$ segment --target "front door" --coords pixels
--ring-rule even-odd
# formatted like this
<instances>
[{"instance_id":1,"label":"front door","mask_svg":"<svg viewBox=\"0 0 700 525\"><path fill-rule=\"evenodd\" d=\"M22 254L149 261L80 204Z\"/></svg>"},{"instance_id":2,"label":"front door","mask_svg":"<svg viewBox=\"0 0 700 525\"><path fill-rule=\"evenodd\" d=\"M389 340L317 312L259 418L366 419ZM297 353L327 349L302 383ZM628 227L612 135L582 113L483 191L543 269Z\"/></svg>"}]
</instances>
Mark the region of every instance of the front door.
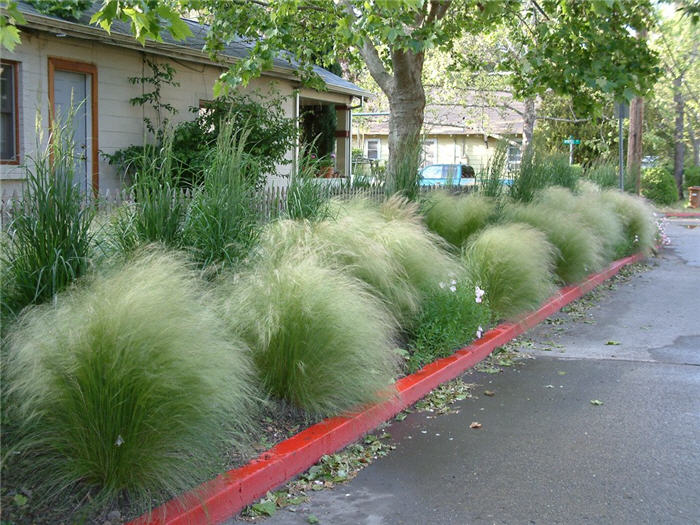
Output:
<instances>
[{"instance_id":1,"label":"front door","mask_svg":"<svg viewBox=\"0 0 700 525\"><path fill-rule=\"evenodd\" d=\"M53 68L50 85L53 117L62 125L71 120L75 149L75 181L85 193L90 189L97 191L97 160L96 156L97 142L96 117L93 113L97 109L93 99L96 82L94 67L89 64L76 63L57 59L50 59L50 72Z\"/></svg>"}]
</instances>

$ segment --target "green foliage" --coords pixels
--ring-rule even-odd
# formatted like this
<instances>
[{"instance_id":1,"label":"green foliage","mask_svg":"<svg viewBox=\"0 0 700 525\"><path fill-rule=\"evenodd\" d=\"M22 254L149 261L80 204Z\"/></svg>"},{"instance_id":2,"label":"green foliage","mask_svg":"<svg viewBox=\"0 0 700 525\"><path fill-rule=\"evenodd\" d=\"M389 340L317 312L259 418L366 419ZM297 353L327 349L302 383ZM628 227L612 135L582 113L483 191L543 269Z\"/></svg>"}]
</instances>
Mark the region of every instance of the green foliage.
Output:
<instances>
[{"instance_id":1,"label":"green foliage","mask_svg":"<svg viewBox=\"0 0 700 525\"><path fill-rule=\"evenodd\" d=\"M161 101L161 90L163 85L177 88L181 85L174 78L176 72L174 68L167 63L159 64L159 63L148 59L144 59L145 64L151 71L149 76L144 75L140 77L129 77L130 84L143 86L144 90L143 95L129 99L130 105L135 106L139 105L143 106L147 104L151 106L156 115L157 121L155 125L149 117L144 117L143 120L149 132L156 136L160 140L162 140L162 135L168 124L168 117L163 117L162 113L166 112L172 115L177 114L177 109L169 103ZM144 91L147 84L153 91Z\"/></svg>"},{"instance_id":2,"label":"green foliage","mask_svg":"<svg viewBox=\"0 0 700 525\"><path fill-rule=\"evenodd\" d=\"M31 310L11 338L7 364L9 392L19 425L17 452L10 457L12 473L22 472L28 479L21 481L59 508L82 501L99 509L125 495L137 508L163 496L174 496L220 469L222 451L241 444L238 433L251 422L253 368L246 347L228 334L218 312L210 308L197 278L178 257L154 252L141 254L123 267L95 277L76 289L58 297L56 304Z\"/></svg>"},{"instance_id":3,"label":"green foliage","mask_svg":"<svg viewBox=\"0 0 700 525\"><path fill-rule=\"evenodd\" d=\"M600 241L589 228L584 225L580 216L572 212L563 211L559 208L535 203L527 205L512 205L504 209L504 217L511 222L518 222L527 224L541 231L546 235L547 239L557 250L557 255L555 259L555 271L561 282L566 284L578 282L590 273L601 267L603 260L603 246Z\"/></svg>"},{"instance_id":4,"label":"green foliage","mask_svg":"<svg viewBox=\"0 0 700 525\"><path fill-rule=\"evenodd\" d=\"M134 182L129 190L135 201L120 208L114 216L109 237L112 243L127 254L139 245L153 243L158 243L171 248L179 248L182 244L182 224L187 210L188 202L179 185L179 179L173 165L172 140L166 134L162 149L146 148L138 162L140 170L134 173Z\"/></svg>"},{"instance_id":5,"label":"green foliage","mask_svg":"<svg viewBox=\"0 0 700 525\"><path fill-rule=\"evenodd\" d=\"M591 186L576 196L566 189L559 187L551 187L540 192L536 197L536 202L540 205L564 212L578 218L584 226L591 230L601 245L602 262L608 262L614 259L618 245L623 242L624 236L622 224L615 212L602 200L600 191L596 186Z\"/></svg>"},{"instance_id":6,"label":"green foliage","mask_svg":"<svg viewBox=\"0 0 700 525\"><path fill-rule=\"evenodd\" d=\"M472 193L465 195L453 195L444 191L436 191L431 193L424 203L423 210L425 221L429 229L435 232L456 247L461 247L470 236L486 226L493 217L496 211L496 202L491 198L480 193Z\"/></svg>"},{"instance_id":7,"label":"green foliage","mask_svg":"<svg viewBox=\"0 0 700 525\"><path fill-rule=\"evenodd\" d=\"M679 200L678 190L675 179L671 173L663 167L652 167L642 171L641 188L642 195L656 204L661 205L667 205L672 204Z\"/></svg>"},{"instance_id":8,"label":"green foliage","mask_svg":"<svg viewBox=\"0 0 700 525\"><path fill-rule=\"evenodd\" d=\"M562 186L574 190L580 176L580 170L568 164L568 158L564 155L557 154L543 155L529 153L523 157L519 173L515 177L509 193L512 199L522 202L530 202L538 191L549 186Z\"/></svg>"},{"instance_id":9,"label":"green foliage","mask_svg":"<svg viewBox=\"0 0 700 525\"><path fill-rule=\"evenodd\" d=\"M624 237L624 242L617 246L616 257L631 255L638 252L649 253L653 247L656 234L656 228L651 209L641 198L623 193L618 190L610 190L602 192L601 197L605 203L613 209L620 219L623 225Z\"/></svg>"},{"instance_id":10,"label":"green foliage","mask_svg":"<svg viewBox=\"0 0 700 525\"><path fill-rule=\"evenodd\" d=\"M204 267L215 264L219 267L230 265L244 258L257 240L261 226L262 220L259 203L260 197L252 181L256 179L260 169L257 159L245 152L249 134L247 129L237 130L235 122L231 120L222 125L217 139L216 146L208 160L202 185L196 188L183 227L183 235L186 244Z\"/></svg>"},{"instance_id":11,"label":"green foliage","mask_svg":"<svg viewBox=\"0 0 700 525\"><path fill-rule=\"evenodd\" d=\"M490 311L484 299L479 303L476 302L475 287L462 272L458 279L445 278L438 286L425 295L420 312L409 333L409 344L408 371L413 372L435 359L448 356L456 349L472 341L490 320Z\"/></svg>"},{"instance_id":12,"label":"green foliage","mask_svg":"<svg viewBox=\"0 0 700 525\"><path fill-rule=\"evenodd\" d=\"M302 146L299 155L299 170L297 174L292 175L291 183L287 190L286 211L287 217L291 219L306 219L313 220L327 218L329 213L328 203L330 196L330 190L323 179L318 179L317 175L321 169L321 160L310 152L315 148L311 146Z\"/></svg>"},{"instance_id":13,"label":"green foliage","mask_svg":"<svg viewBox=\"0 0 700 525\"><path fill-rule=\"evenodd\" d=\"M47 301L87 271L90 265L89 254L92 235L90 224L94 215L94 208L88 204L88 197L76 183L73 134L70 132L70 115L67 124L53 126L47 145L42 149L41 131L37 132L37 155L25 169L26 177L21 199L13 205L11 212L12 219L2 240L1 267L2 293L2 314L7 321L29 304Z\"/></svg>"},{"instance_id":14,"label":"green foliage","mask_svg":"<svg viewBox=\"0 0 700 525\"><path fill-rule=\"evenodd\" d=\"M25 24L26 20L19 10L15 0L5 0L2 2L3 12L0 16L0 49L4 48L11 52L15 49L16 45L20 43L20 33L16 24Z\"/></svg>"},{"instance_id":15,"label":"green foliage","mask_svg":"<svg viewBox=\"0 0 700 525\"><path fill-rule=\"evenodd\" d=\"M394 169L391 177L385 177L384 189L387 196L399 194L412 201L416 200L419 194L419 182L420 178L419 173L420 160L422 152L421 145L417 143L404 146L403 151L405 154L394 162Z\"/></svg>"},{"instance_id":16,"label":"green foliage","mask_svg":"<svg viewBox=\"0 0 700 525\"><path fill-rule=\"evenodd\" d=\"M690 166L685 168L684 173L684 186L687 190L687 188L693 186L700 186L700 166Z\"/></svg>"},{"instance_id":17,"label":"green foliage","mask_svg":"<svg viewBox=\"0 0 700 525\"><path fill-rule=\"evenodd\" d=\"M289 164L286 155L294 146L297 133L294 119L286 116L283 104L283 99L270 96L263 101L250 95L232 94L207 102L203 108L190 108L197 115L195 120L178 124L175 128L173 136L173 153L177 160L183 180L195 184L200 183L208 156L217 143L219 133L225 125L232 125L236 129L246 129L248 134L245 147L245 153L255 158L261 168L257 172L248 174L255 177L250 181L258 188L264 184L266 174L274 173L277 165Z\"/></svg>"},{"instance_id":18,"label":"green foliage","mask_svg":"<svg viewBox=\"0 0 700 525\"><path fill-rule=\"evenodd\" d=\"M479 192L483 195L494 198L498 198L502 194L504 186L504 180L507 176L508 144L502 141L498 143L496 150L493 155L489 160L485 171L481 172L479 178Z\"/></svg>"},{"instance_id":19,"label":"green foliage","mask_svg":"<svg viewBox=\"0 0 700 525\"><path fill-rule=\"evenodd\" d=\"M536 307L554 291L553 274L556 250L547 240L543 233L529 226L522 224L507 224L487 227L464 249L463 258L469 277L469 281L485 291L485 298L490 308L498 317L510 318Z\"/></svg>"},{"instance_id":20,"label":"green foliage","mask_svg":"<svg viewBox=\"0 0 700 525\"><path fill-rule=\"evenodd\" d=\"M397 361L391 340L395 326L381 303L367 292L363 284L341 271L330 267L303 250L297 253L287 252L285 257L272 260L261 258L255 261L253 270L223 284L222 293L225 299L225 317L235 333L241 334L251 347L260 380L269 393L313 414L326 415L337 414L378 399L391 392L391 383L397 371Z\"/></svg>"},{"instance_id":21,"label":"green foliage","mask_svg":"<svg viewBox=\"0 0 700 525\"><path fill-rule=\"evenodd\" d=\"M27 2L37 9L40 13L64 19L75 21L79 19L83 12L92 6L92 0L30 0Z\"/></svg>"}]
</instances>

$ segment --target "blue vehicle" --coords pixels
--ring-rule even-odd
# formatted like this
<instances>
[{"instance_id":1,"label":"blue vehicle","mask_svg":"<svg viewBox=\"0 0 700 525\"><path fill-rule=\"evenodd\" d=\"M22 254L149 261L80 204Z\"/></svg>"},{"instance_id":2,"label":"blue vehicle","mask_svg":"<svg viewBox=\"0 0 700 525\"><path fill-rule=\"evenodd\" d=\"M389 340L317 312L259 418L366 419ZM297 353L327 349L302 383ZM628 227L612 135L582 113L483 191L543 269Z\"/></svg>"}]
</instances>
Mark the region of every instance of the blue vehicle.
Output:
<instances>
[{"instance_id":1,"label":"blue vehicle","mask_svg":"<svg viewBox=\"0 0 700 525\"><path fill-rule=\"evenodd\" d=\"M476 185L476 180L475 171L473 167L467 165L457 164L436 164L427 166L420 170L419 175L420 177L419 182L421 186L471 186Z\"/></svg>"}]
</instances>

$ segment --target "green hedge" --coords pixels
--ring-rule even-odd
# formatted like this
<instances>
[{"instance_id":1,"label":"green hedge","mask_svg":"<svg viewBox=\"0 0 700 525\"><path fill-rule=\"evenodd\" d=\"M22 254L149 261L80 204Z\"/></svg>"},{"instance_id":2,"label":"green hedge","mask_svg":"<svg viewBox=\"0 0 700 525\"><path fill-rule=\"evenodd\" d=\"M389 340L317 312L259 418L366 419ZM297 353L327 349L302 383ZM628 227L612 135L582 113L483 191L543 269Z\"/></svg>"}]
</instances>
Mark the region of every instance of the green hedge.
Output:
<instances>
[{"instance_id":1,"label":"green hedge","mask_svg":"<svg viewBox=\"0 0 700 525\"><path fill-rule=\"evenodd\" d=\"M647 198L657 204L662 205L669 205L679 200L678 192L675 181L671 173L662 167L653 167L643 171L642 175L641 188L642 194Z\"/></svg>"}]
</instances>

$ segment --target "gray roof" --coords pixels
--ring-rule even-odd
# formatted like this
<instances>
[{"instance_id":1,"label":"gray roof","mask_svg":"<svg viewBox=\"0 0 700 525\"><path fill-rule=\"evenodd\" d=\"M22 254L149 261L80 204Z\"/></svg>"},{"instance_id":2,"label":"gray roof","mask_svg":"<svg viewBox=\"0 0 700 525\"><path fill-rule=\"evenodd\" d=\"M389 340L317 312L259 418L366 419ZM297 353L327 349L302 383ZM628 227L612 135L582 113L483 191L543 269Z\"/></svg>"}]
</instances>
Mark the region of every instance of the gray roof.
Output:
<instances>
[{"instance_id":1,"label":"gray roof","mask_svg":"<svg viewBox=\"0 0 700 525\"><path fill-rule=\"evenodd\" d=\"M54 26L60 22L61 27L68 25L91 29L97 36L101 32L105 36L109 36L102 28L89 24L92 15L100 9L102 2L97 0L80 17L77 21L67 20L41 13L29 3L18 1L18 9L27 16L27 26L33 27L32 19L44 19L50 26ZM203 50L205 42L208 26L192 20L184 19L193 35L183 40L177 41L165 30L161 35L164 43L172 47L182 48L199 53L205 58L209 57ZM337 75L315 65L314 70L326 84L329 91L338 92L360 96L371 96L372 93L361 88ZM220 54L224 59L228 58L234 60L246 58L251 50L253 43L240 39L236 39L224 47ZM292 57L285 57L281 55L272 60L274 69L289 76L294 76L298 68L297 63ZM111 30L111 34L133 38L129 24L119 21L114 21ZM145 44L147 48L156 44L150 41Z\"/></svg>"}]
</instances>

